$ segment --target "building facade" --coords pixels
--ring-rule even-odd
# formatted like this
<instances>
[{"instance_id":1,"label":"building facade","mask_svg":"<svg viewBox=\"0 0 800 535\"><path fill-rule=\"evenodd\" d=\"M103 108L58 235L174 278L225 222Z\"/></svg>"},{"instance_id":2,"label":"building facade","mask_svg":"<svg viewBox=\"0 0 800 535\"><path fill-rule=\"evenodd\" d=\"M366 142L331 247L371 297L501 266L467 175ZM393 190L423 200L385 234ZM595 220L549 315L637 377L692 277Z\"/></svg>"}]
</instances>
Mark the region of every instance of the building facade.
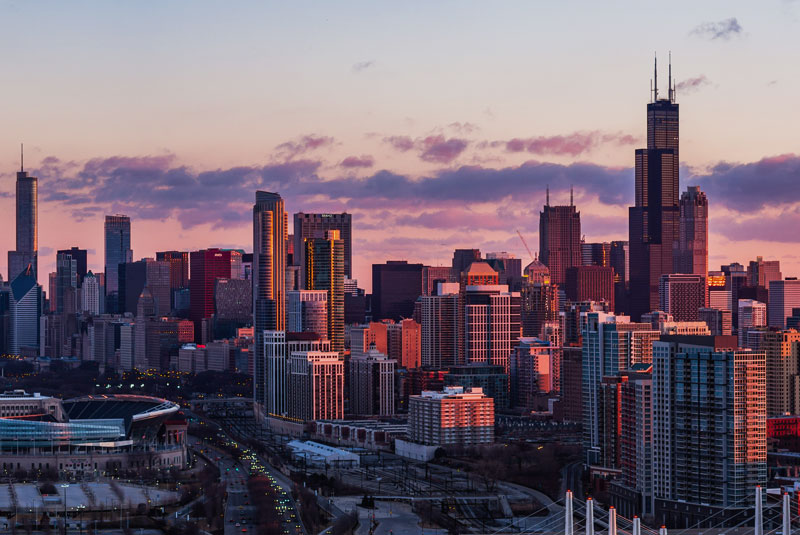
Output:
<instances>
[{"instance_id":1,"label":"building facade","mask_svg":"<svg viewBox=\"0 0 800 535\"><path fill-rule=\"evenodd\" d=\"M286 214L283 200L279 194L265 191L256 191L253 209L253 255L252 268L254 343L254 399L264 401L267 397L267 363L264 353L264 332L268 330L277 331L285 331L285 288L286 244L288 239Z\"/></svg>"},{"instance_id":2,"label":"building facade","mask_svg":"<svg viewBox=\"0 0 800 535\"><path fill-rule=\"evenodd\" d=\"M446 387L442 392L424 391L419 395L411 396L409 402L409 414L408 433L411 441L421 444L435 446L462 445L470 445L494 442L494 401L478 388L466 389L459 387Z\"/></svg>"},{"instance_id":3,"label":"building facade","mask_svg":"<svg viewBox=\"0 0 800 535\"><path fill-rule=\"evenodd\" d=\"M693 274L706 277L708 272L708 199L698 186L689 186L685 192L681 195L679 203L680 215L680 225L678 249L675 269L677 273Z\"/></svg>"},{"instance_id":4,"label":"building facade","mask_svg":"<svg viewBox=\"0 0 800 535\"><path fill-rule=\"evenodd\" d=\"M550 278L553 284L563 285L566 281L566 269L582 265L581 233L580 214L572 204L568 206L550 206L549 200L540 213L539 228L539 260L549 268Z\"/></svg>"},{"instance_id":5,"label":"building facade","mask_svg":"<svg viewBox=\"0 0 800 535\"><path fill-rule=\"evenodd\" d=\"M332 351L344 352L344 242L340 239L338 230L328 230L323 238L306 239L304 243L305 247L305 288L309 290L320 290L327 291L327 336L331 341Z\"/></svg>"},{"instance_id":6,"label":"building facade","mask_svg":"<svg viewBox=\"0 0 800 535\"><path fill-rule=\"evenodd\" d=\"M344 277L353 278L352 265L352 215L348 213L328 213L322 214L301 212L294 214L294 231L293 238L295 255L299 255L304 248L305 239L324 238L327 231L332 230L338 231L343 244L343 253ZM301 261L301 280L306 280Z\"/></svg>"},{"instance_id":7,"label":"building facade","mask_svg":"<svg viewBox=\"0 0 800 535\"><path fill-rule=\"evenodd\" d=\"M764 352L739 350L723 347L728 341L718 344L718 339L710 337L666 337L653 344L653 486L655 519L659 523L674 526L691 526L698 520L705 521L710 509L720 511L726 508L729 517L734 516L736 508L747 509L752 501L756 485L766 485L766 377ZM701 510L698 518L694 518L693 512Z\"/></svg>"},{"instance_id":8,"label":"building facade","mask_svg":"<svg viewBox=\"0 0 800 535\"><path fill-rule=\"evenodd\" d=\"M289 356L289 382L290 400L288 406L288 417L306 421L325 419L342 419L344 415L344 364L338 352L333 351L293 351Z\"/></svg>"},{"instance_id":9,"label":"building facade","mask_svg":"<svg viewBox=\"0 0 800 535\"><path fill-rule=\"evenodd\" d=\"M119 309L118 298L119 289L118 268L120 264L133 262L133 252L131 248L131 222L129 217L124 215L106 215L104 225L105 257L104 261L106 312L111 313L117 313Z\"/></svg>"}]
</instances>

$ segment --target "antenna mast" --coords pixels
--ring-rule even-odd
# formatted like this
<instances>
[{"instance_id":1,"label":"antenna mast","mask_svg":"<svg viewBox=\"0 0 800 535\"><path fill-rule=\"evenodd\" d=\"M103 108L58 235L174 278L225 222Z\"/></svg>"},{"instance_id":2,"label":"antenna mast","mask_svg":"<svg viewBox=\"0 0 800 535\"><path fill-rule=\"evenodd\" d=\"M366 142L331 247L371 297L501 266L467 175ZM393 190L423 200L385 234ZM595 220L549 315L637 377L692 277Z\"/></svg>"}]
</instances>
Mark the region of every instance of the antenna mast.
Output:
<instances>
[{"instance_id":1,"label":"antenna mast","mask_svg":"<svg viewBox=\"0 0 800 535\"><path fill-rule=\"evenodd\" d=\"M658 99L658 95L657 76L657 54L656 56L654 52L654 101L655 103Z\"/></svg>"},{"instance_id":2,"label":"antenna mast","mask_svg":"<svg viewBox=\"0 0 800 535\"><path fill-rule=\"evenodd\" d=\"M24 153L23 148L24 146L22 142L20 145L20 158L21 172L24 172Z\"/></svg>"},{"instance_id":3,"label":"antenna mast","mask_svg":"<svg viewBox=\"0 0 800 535\"><path fill-rule=\"evenodd\" d=\"M674 102L674 94L672 84L671 58L671 50L669 53L669 57L668 80L668 96L671 103Z\"/></svg>"}]
</instances>

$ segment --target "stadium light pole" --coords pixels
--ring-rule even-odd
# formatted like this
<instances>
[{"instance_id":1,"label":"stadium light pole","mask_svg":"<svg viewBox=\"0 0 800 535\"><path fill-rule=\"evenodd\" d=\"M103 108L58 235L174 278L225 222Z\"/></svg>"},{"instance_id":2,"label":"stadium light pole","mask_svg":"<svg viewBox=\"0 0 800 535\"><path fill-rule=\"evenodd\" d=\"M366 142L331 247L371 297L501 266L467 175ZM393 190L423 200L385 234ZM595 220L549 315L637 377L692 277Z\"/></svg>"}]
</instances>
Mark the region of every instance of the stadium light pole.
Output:
<instances>
[{"instance_id":1,"label":"stadium light pole","mask_svg":"<svg viewBox=\"0 0 800 535\"><path fill-rule=\"evenodd\" d=\"M64 490L64 535L68 534L67 533L67 489L69 488L69 484L61 484L61 486Z\"/></svg>"}]
</instances>

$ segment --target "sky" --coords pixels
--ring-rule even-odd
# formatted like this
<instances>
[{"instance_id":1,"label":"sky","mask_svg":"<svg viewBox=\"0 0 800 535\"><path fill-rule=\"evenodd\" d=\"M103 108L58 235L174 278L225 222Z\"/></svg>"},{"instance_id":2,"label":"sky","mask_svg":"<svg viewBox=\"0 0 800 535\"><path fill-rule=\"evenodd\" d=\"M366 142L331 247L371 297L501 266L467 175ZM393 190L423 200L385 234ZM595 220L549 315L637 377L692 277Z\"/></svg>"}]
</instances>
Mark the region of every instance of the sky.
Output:
<instances>
[{"instance_id":1,"label":"sky","mask_svg":"<svg viewBox=\"0 0 800 535\"><path fill-rule=\"evenodd\" d=\"M122 213L131 216L134 258L151 257L157 250L220 247L252 249L252 205L256 188L282 193L288 212L347 211L353 214L354 277L369 291L372 263L401 259L433 265L449 265L454 247L480 248L484 252L507 251L529 261L517 229L535 253L538 248L538 216L549 184L552 204L567 203L572 185L586 241L627 240L627 207L633 204L633 153L643 146L654 56L658 54L660 92L666 93L669 52L681 116L681 187L700 185L710 203L710 270L734 260L745 264L759 255L781 260L784 275L800 275L800 151L795 127L800 121L800 109L793 104L800 77L800 1L608 2L374 2L38 1L0 1L0 88L0 271L6 276L7 250L14 248L14 174L19 167L19 144L25 143L25 170L39 177L40 273L54 271L56 249L76 246L88 249L90 269L103 270L103 214Z\"/></svg>"}]
</instances>

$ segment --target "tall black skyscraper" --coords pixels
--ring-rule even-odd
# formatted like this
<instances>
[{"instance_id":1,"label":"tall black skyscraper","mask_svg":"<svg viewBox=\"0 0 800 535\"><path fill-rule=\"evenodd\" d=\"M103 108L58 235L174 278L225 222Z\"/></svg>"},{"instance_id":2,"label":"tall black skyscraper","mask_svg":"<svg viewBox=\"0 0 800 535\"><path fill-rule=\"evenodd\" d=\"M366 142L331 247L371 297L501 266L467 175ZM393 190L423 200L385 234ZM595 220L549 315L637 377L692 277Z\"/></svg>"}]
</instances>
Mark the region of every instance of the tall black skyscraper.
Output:
<instances>
[{"instance_id":1,"label":"tall black skyscraper","mask_svg":"<svg viewBox=\"0 0 800 535\"><path fill-rule=\"evenodd\" d=\"M675 264L674 253L678 246L680 213L679 202L679 112L672 83L670 66L668 98L658 99L657 71L656 67L652 102L647 105L647 148L635 150L635 206L629 208L630 280L630 314L637 321L642 314L657 309L659 305L659 282L661 275L673 273Z\"/></svg>"},{"instance_id":2,"label":"tall black skyscraper","mask_svg":"<svg viewBox=\"0 0 800 535\"><path fill-rule=\"evenodd\" d=\"M17 174L16 187L16 250L8 252L8 280L12 281L31 264L34 278L38 278L38 178L30 176L24 170L23 161Z\"/></svg>"},{"instance_id":3,"label":"tall black skyscraper","mask_svg":"<svg viewBox=\"0 0 800 535\"><path fill-rule=\"evenodd\" d=\"M131 228L130 217L123 215L106 215L104 224L105 244L105 261L104 265L105 277L106 313L117 313L119 304L118 265L132 262L133 253L131 247Z\"/></svg>"}]
</instances>

